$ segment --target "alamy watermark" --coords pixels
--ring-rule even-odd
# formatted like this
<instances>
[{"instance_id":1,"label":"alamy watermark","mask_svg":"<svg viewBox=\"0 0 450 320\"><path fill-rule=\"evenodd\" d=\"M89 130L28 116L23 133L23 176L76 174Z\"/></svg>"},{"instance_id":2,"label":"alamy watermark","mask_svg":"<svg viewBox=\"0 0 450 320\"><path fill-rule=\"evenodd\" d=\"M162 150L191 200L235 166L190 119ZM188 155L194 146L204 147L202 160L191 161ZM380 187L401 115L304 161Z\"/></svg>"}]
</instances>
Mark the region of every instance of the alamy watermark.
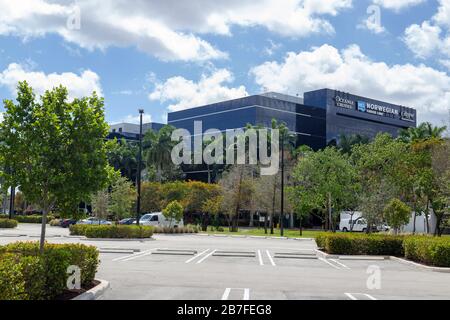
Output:
<instances>
[{"instance_id":1,"label":"alamy watermark","mask_svg":"<svg viewBox=\"0 0 450 320\"><path fill-rule=\"evenodd\" d=\"M67 19L66 24L67 29L72 30L80 30L81 28L81 10L80 8L76 3L71 10Z\"/></svg>"},{"instance_id":2,"label":"alamy watermark","mask_svg":"<svg viewBox=\"0 0 450 320\"><path fill-rule=\"evenodd\" d=\"M246 164L253 165L261 164L261 175L274 175L278 173L280 160L279 155L279 144L280 134L278 129L235 129L227 130L224 135L219 129L210 129L203 132L202 121L194 121L194 134L185 129L177 129L172 132L172 141L180 142L173 149L171 153L172 162L177 165L186 164L204 164L211 165L215 164L242 165Z\"/></svg>"},{"instance_id":3,"label":"alamy watermark","mask_svg":"<svg viewBox=\"0 0 450 320\"><path fill-rule=\"evenodd\" d=\"M366 283L367 289L372 290L380 290L381 288L381 269L379 266L375 265L371 265L367 268L366 273L370 275L367 279Z\"/></svg>"},{"instance_id":4,"label":"alamy watermark","mask_svg":"<svg viewBox=\"0 0 450 320\"><path fill-rule=\"evenodd\" d=\"M67 289L72 290L77 289L77 290L81 289L81 268L75 265L70 265L67 269L66 273L69 275L66 282Z\"/></svg>"}]
</instances>

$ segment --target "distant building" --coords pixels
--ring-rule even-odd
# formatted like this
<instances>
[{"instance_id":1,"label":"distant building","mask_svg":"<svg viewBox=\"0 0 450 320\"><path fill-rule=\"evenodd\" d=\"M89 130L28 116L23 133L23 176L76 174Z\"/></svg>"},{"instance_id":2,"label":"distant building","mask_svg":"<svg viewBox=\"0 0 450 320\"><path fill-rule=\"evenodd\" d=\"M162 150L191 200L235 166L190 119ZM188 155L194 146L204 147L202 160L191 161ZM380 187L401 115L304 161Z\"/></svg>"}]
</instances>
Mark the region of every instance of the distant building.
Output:
<instances>
[{"instance_id":1,"label":"distant building","mask_svg":"<svg viewBox=\"0 0 450 320\"><path fill-rule=\"evenodd\" d=\"M110 125L110 129L108 139L112 139L116 138L119 139L123 138L131 140L139 140L139 124L125 123L118 123L116 124ZM152 123L147 123L143 124L143 135L149 130L159 131L165 124L150 122Z\"/></svg>"},{"instance_id":2,"label":"distant building","mask_svg":"<svg viewBox=\"0 0 450 320\"><path fill-rule=\"evenodd\" d=\"M178 128L188 129L193 135L194 129L194 121L202 121L203 132L209 129L217 129L225 132L228 129L245 128L247 124L258 125L270 128L272 119L286 123L290 131L297 136L297 145L307 145L316 150L331 144L337 144L341 134L347 135L358 134L372 138L380 132L386 132L396 137L400 129L416 126L416 110L406 107L329 89L322 89L305 93L303 98L272 92L240 98L174 112L168 114L168 124Z\"/></svg>"}]
</instances>

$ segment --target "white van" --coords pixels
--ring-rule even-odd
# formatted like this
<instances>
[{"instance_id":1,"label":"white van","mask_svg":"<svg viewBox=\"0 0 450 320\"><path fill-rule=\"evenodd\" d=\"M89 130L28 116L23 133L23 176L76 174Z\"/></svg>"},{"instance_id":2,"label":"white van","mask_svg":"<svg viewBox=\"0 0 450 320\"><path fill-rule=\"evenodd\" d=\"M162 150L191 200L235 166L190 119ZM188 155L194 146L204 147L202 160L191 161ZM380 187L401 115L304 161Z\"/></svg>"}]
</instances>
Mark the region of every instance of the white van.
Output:
<instances>
[{"instance_id":1,"label":"white van","mask_svg":"<svg viewBox=\"0 0 450 320\"><path fill-rule=\"evenodd\" d=\"M183 218L182 220L176 221L175 220L171 221L165 217L162 213L163 212L154 212L156 213L151 213L145 214L140 218L139 223L140 225L149 226L171 227L180 227L184 226Z\"/></svg>"},{"instance_id":2,"label":"white van","mask_svg":"<svg viewBox=\"0 0 450 320\"><path fill-rule=\"evenodd\" d=\"M363 232L367 231L367 221L363 218L359 217L355 219L341 219L339 226L339 229L343 232L351 232L349 231L358 232ZM353 223L353 228L352 226Z\"/></svg>"}]
</instances>

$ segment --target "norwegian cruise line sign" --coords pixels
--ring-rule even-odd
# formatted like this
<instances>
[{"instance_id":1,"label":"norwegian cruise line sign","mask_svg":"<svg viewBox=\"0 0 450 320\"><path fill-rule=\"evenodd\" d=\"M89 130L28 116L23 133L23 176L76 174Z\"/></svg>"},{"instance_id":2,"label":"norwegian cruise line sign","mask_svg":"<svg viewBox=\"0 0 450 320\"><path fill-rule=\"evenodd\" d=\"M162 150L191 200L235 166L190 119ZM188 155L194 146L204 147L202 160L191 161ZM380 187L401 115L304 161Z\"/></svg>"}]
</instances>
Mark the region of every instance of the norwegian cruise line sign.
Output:
<instances>
[{"instance_id":1,"label":"norwegian cruise line sign","mask_svg":"<svg viewBox=\"0 0 450 320\"><path fill-rule=\"evenodd\" d=\"M354 110L360 112L378 116L394 118L400 119L406 121L415 122L415 113L411 109L400 107L396 108L391 106L384 105L380 103L374 103L361 100L354 99L347 97L337 95L334 97L335 105L336 107L345 109L350 110Z\"/></svg>"}]
</instances>

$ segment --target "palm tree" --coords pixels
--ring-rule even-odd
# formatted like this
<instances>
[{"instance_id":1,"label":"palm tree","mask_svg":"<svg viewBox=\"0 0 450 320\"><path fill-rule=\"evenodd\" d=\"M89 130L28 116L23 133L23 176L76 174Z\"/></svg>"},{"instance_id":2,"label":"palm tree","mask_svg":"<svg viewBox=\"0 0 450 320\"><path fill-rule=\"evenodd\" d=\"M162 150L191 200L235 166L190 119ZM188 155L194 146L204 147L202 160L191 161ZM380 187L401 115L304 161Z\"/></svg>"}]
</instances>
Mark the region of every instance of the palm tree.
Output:
<instances>
[{"instance_id":1,"label":"palm tree","mask_svg":"<svg viewBox=\"0 0 450 320\"><path fill-rule=\"evenodd\" d=\"M338 149L344 154L350 154L354 145L365 144L369 143L370 139L366 136L360 135L361 134L346 135L342 134L339 136Z\"/></svg>"},{"instance_id":2,"label":"palm tree","mask_svg":"<svg viewBox=\"0 0 450 320\"><path fill-rule=\"evenodd\" d=\"M144 137L144 141L145 157L148 167L153 165L156 170L157 180L161 183L163 176L163 171L168 168L172 166L171 152L176 143L172 141L171 137L172 133L175 128L169 125L166 125L157 132L151 130L146 133Z\"/></svg>"},{"instance_id":3,"label":"palm tree","mask_svg":"<svg viewBox=\"0 0 450 320\"><path fill-rule=\"evenodd\" d=\"M433 126L430 122L425 122L420 124L416 129L412 127L407 129L402 129L399 133L398 139L406 143L411 143L430 139L434 138L437 139L441 139L443 135L447 128L448 127L443 127Z\"/></svg>"}]
</instances>

